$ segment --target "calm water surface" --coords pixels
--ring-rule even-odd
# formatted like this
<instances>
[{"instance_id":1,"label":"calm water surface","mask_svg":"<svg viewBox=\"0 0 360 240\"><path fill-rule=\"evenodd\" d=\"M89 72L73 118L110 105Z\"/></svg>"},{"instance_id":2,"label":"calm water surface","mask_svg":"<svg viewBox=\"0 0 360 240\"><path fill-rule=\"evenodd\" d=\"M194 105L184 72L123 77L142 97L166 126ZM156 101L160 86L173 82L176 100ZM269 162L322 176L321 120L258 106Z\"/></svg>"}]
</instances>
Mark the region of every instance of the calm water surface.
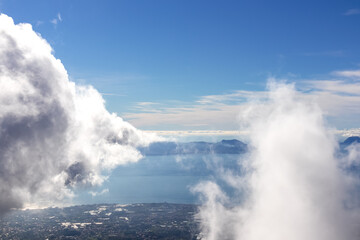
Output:
<instances>
[{"instance_id":1,"label":"calm water surface","mask_svg":"<svg viewBox=\"0 0 360 240\"><path fill-rule=\"evenodd\" d=\"M234 171L241 171L238 163L242 156L235 154L224 155L196 155L174 156L149 156L142 159L138 162L116 168L101 188L82 190L75 199L75 204L108 203L148 203L159 202L182 203L198 203L198 196L194 195L190 190L193 186L202 181L211 180L219 181L218 172L221 169L226 169ZM97 192L96 196L91 196L90 191Z\"/></svg>"}]
</instances>

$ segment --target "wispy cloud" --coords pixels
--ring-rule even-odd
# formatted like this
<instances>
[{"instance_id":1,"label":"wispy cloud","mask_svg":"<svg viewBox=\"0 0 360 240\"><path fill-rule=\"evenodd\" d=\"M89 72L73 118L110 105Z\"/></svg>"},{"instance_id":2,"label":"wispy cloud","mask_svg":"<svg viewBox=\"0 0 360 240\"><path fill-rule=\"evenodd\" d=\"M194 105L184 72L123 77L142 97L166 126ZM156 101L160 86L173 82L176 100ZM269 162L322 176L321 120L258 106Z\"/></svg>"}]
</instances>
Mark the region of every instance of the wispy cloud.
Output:
<instances>
[{"instance_id":1,"label":"wispy cloud","mask_svg":"<svg viewBox=\"0 0 360 240\"><path fill-rule=\"evenodd\" d=\"M39 20L38 20L35 25L38 27L39 26L43 24L44 24L44 22Z\"/></svg>"},{"instance_id":2,"label":"wispy cloud","mask_svg":"<svg viewBox=\"0 0 360 240\"><path fill-rule=\"evenodd\" d=\"M106 96L115 96L120 97L127 96L123 94L111 93L101 93L101 95Z\"/></svg>"},{"instance_id":3,"label":"wispy cloud","mask_svg":"<svg viewBox=\"0 0 360 240\"><path fill-rule=\"evenodd\" d=\"M343 14L347 16L353 15L357 15L360 14L360 9L356 8L352 8L354 9L349 9Z\"/></svg>"},{"instance_id":4,"label":"wispy cloud","mask_svg":"<svg viewBox=\"0 0 360 240\"><path fill-rule=\"evenodd\" d=\"M349 78L359 78L360 80L360 70L346 70L342 71L334 71L333 74L337 76Z\"/></svg>"},{"instance_id":5,"label":"wispy cloud","mask_svg":"<svg viewBox=\"0 0 360 240\"><path fill-rule=\"evenodd\" d=\"M306 88L312 90L306 96L313 97L315 101L317 101L326 116L327 116L331 123L339 128L358 127L359 125L358 119L360 119L360 84L355 82L338 81L325 80L327 81L310 81L306 82Z\"/></svg>"},{"instance_id":6,"label":"wispy cloud","mask_svg":"<svg viewBox=\"0 0 360 240\"><path fill-rule=\"evenodd\" d=\"M56 26L59 22L62 22L62 18L60 13L58 13L56 17L53 19L49 21Z\"/></svg>"},{"instance_id":7,"label":"wispy cloud","mask_svg":"<svg viewBox=\"0 0 360 240\"><path fill-rule=\"evenodd\" d=\"M307 86L313 90L314 91L315 90L337 94L352 96L351 95L357 96L360 95L360 83L358 82L351 83L343 80L316 80L314 81L308 81L306 82Z\"/></svg>"},{"instance_id":8,"label":"wispy cloud","mask_svg":"<svg viewBox=\"0 0 360 240\"><path fill-rule=\"evenodd\" d=\"M330 51L313 52L308 52L301 54L304 56L312 56L310 57L316 56L320 56L337 57L341 57L345 55L343 54L345 54L343 50L328 50Z\"/></svg>"},{"instance_id":9,"label":"wispy cloud","mask_svg":"<svg viewBox=\"0 0 360 240\"><path fill-rule=\"evenodd\" d=\"M200 97L196 102L203 105L215 104L216 103L239 104L240 102L244 102L249 100L249 98L260 98L264 97L264 92L256 92L250 91L238 90L230 93L223 94L217 95L209 95Z\"/></svg>"},{"instance_id":10,"label":"wispy cloud","mask_svg":"<svg viewBox=\"0 0 360 240\"><path fill-rule=\"evenodd\" d=\"M345 137L356 136L360 136L360 128L353 128L351 129L347 129L337 130L335 133L339 134Z\"/></svg>"},{"instance_id":11,"label":"wispy cloud","mask_svg":"<svg viewBox=\"0 0 360 240\"><path fill-rule=\"evenodd\" d=\"M240 111L246 104L249 99L259 99L264 97L265 92L239 91L235 91L223 94L202 96L193 102L173 102L173 104L166 104L142 102L136 105L137 112L124 114L124 118L128 120L137 126L147 129L152 129L165 130L170 129L189 130L216 129L231 130L238 129L239 125L237 120L237 116Z\"/></svg>"},{"instance_id":12,"label":"wispy cloud","mask_svg":"<svg viewBox=\"0 0 360 240\"><path fill-rule=\"evenodd\" d=\"M159 103L151 102L139 102L138 105L143 106L157 105Z\"/></svg>"},{"instance_id":13,"label":"wispy cloud","mask_svg":"<svg viewBox=\"0 0 360 240\"><path fill-rule=\"evenodd\" d=\"M257 101L262 101L268 99L268 92L264 91L248 91L238 90L223 94L202 96L192 102L177 102L172 104L166 103L142 102L135 106L136 111L131 113L126 113L123 117L136 126L145 129L154 129L163 131L173 129L181 130L179 133L186 135L194 131L216 130L220 129L223 131L237 131L240 127L241 121L238 120L238 114L252 102ZM304 93L304 96L318 102L331 123L339 128L356 127L360 118L360 82L353 81L355 77L360 76L360 71L337 71L330 73L328 80L303 80L297 82L297 88ZM201 135L199 131L194 133Z\"/></svg>"},{"instance_id":14,"label":"wispy cloud","mask_svg":"<svg viewBox=\"0 0 360 240\"><path fill-rule=\"evenodd\" d=\"M93 191L89 191L89 194L93 197L100 196L98 195L103 195L109 192L109 189L103 189L102 191L98 192Z\"/></svg>"}]
</instances>

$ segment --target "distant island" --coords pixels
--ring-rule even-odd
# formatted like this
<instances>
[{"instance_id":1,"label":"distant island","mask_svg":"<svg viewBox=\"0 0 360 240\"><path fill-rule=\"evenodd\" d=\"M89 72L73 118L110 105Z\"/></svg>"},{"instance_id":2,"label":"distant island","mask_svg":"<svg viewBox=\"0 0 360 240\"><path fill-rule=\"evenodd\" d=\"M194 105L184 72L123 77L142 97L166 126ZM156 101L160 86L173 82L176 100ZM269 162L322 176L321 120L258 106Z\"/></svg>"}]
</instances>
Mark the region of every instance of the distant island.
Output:
<instances>
[{"instance_id":1,"label":"distant island","mask_svg":"<svg viewBox=\"0 0 360 240\"><path fill-rule=\"evenodd\" d=\"M176 142L157 142L153 143L146 147L139 148L140 152L144 155L150 156L157 155L173 155L196 154L239 154L247 152L247 144L235 139L232 140L223 140L219 142L215 143L205 142L201 141L197 142L190 142L186 143Z\"/></svg>"},{"instance_id":2,"label":"distant island","mask_svg":"<svg viewBox=\"0 0 360 240\"><path fill-rule=\"evenodd\" d=\"M214 143L201 141L195 142L173 142L175 141L156 142L151 144L147 147L140 147L139 150L142 154L146 156L167 155L175 155L198 154L240 154L244 153L248 151L248 145L245 143L235 139L230 140L223 140L219 142ZM360 143L360 137L356 136L352 136L339 143L340 148L343 152L347 147L354 143Z\"/></svg>"},{"instance_id":3,"label":"distant island","mask_svg":"<svg viewBox=\"0 0 360 240\"><path fill-rule=\"evenodd\" d=\"M349 137L342 142L340 143L340 147L343 148L345 148L350 145L356 143L360 143L360 137L356 136L353 136Z\"/></svg>"}]
</instances>

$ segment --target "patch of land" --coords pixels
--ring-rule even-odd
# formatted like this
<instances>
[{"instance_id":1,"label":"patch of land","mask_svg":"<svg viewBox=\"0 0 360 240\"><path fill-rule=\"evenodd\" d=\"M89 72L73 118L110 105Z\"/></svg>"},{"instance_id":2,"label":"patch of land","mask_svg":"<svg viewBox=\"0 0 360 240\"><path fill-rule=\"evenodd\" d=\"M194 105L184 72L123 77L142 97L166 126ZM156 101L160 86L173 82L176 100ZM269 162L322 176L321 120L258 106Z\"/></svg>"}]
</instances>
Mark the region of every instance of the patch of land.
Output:
<instances>
[{"instance_id":1,"label":"patch of land","mask_svg":"<svg viewBox=\"0 0 360 240\"><path fill-rule=\"evenodd\" d=\"M40 210L19 210L11 212L4 216L0 221L0 239L199 239L198 223L194 217L197 210L197 205L183 204L154 203L152 204L129 204L125 205L115 204L107 204L85 205L62 208L51 208Z\"/></svg>"}]
</instances>

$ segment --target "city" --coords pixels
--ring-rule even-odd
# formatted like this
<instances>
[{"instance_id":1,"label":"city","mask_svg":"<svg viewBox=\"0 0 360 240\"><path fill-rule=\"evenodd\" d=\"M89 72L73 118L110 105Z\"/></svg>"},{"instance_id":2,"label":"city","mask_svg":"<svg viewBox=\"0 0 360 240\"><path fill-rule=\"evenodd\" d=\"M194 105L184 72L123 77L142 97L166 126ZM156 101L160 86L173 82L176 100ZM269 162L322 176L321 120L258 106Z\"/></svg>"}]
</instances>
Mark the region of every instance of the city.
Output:
<instances>
[{"instance_id":1,"label":"city","mask_svg":"<svg viewBox=\"0 0 360 240\"><path fill-rule=\"evenodd\" d=\"M4 216L0 221L0 239L199 239L199 223L195 220L195 216L197 209L197 205L181 204L157 203L148 203L146 204L133 204L125 205L117 204L85 205L62 208L51 208L40 210L19 210L11 212Z\"/></svg>"}]
</instances>

